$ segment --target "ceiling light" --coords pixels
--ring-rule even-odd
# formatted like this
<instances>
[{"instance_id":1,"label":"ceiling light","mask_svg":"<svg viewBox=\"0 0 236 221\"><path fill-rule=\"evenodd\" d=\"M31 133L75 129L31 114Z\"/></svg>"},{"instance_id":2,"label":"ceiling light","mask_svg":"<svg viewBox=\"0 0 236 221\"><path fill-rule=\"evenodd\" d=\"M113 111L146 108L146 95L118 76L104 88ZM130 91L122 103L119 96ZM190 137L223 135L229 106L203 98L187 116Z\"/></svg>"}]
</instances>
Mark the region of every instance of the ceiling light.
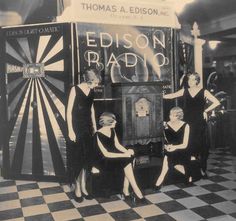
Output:
<instances>
[{"instance_id":1,"label":"ceiling light","mask_svg":"<svg viewBox=\"0 0 236 221\"><path fill-rule=\"evenodd\" d=\"M221 41L209 41L208 43L210 48L213 50L214 50Z\"/></svg>"}]
</instances>

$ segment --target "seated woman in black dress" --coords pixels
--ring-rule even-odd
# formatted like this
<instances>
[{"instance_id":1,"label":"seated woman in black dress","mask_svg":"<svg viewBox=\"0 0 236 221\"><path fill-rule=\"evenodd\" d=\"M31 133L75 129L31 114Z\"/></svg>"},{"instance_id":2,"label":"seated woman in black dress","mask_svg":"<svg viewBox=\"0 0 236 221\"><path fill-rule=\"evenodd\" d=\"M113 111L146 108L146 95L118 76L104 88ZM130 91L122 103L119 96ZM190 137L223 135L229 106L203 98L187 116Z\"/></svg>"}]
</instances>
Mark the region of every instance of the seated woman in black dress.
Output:
<instances>
[{"instance_id":1,"label":"seated woman in black dress","mask_svg":"<svg viewBox=\"0 0 236 221\"><path fill-rule=\"evenodd\" d=\"M96 132L96 137L98 149L98 165L106 165L106 167L112 167L116 162L121 167L124 172L124 176L123 193L125 199L129 197L130 193L129 192L129 184L130 184L136 196L136 202L144 202L145 200L142 193L139 188L137 184L134 176L132 164L134 157L134 151L131 149L127 149L123 146L122 146L118 140L116 133L114 129L116 124L116 119L114 114L105 112L99 117L99 123L102 127ZM101 172L106 168L99 168Z\"/></svg>"},{"instance_id":2,"label":"seated woman in black dress","mask_svg":"<svg viewBox=\"0 0 236 221\"><path fill-rule=\"evenodd\" d=\"M189 134L190 130L189 126L186 122L182 121L183 117L183 111L180 107L175 107L170 110L170 116L169 114L170 120L165 125L164 132L166 145L165 143L165 153L163 161L162 170L156 182L155 187L156 190L160 189L161 186L164 181L166 175L170 168L174 168L186 176L187 182L191 182L192 180L189 169L190 163L190 155L188 152Z\"/></svg>"}]
</instances>

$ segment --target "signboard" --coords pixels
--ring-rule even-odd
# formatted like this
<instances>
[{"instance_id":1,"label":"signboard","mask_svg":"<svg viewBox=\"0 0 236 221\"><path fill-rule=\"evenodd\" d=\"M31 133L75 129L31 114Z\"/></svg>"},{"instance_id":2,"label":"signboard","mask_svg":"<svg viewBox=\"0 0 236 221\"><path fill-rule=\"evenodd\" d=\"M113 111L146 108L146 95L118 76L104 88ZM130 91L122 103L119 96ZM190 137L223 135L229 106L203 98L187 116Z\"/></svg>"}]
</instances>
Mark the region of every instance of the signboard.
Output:
<instances>
[{"instance_id":1,"label":"signboard","mask_svg":"<svg viewBox=\"0 0 236 221\"><path fill-rule=\"evenodd\" d=\"M48 176L55 177L65 177L66 163L66 144L65 140L66 134L65 109L68 90L72 79L71 73L72 59L70 52L71 38L71 24L52 23L52 24L22 26L3 28L3 55L4 64L2 76L6 84L4 98L6 110L5 122L6 128L5 132L4 167L4 176L12 178L16 177L23 178L26 176L43 179Z\"/></svg>"},{"instance_id":2,"label":"signboard","mask_svg":"<svg viewBox=\"0 0 236 221\"><path fill-rule=\"evenodd\" d=\"M85 22L105 24L137 25L157 27L163 27L180 28L176 15L173 8L173 3L165 1L159 2L151 0L138 0L132 1L118 0L105 0L101 1L91 0L71 0L71 3L69 7L65 8L65 10L61 16L57 17L57 21L63 22L67 21L80 22Z\"/></svg>"},{"instance_id":3,"label":"signboard","mask_svg":"<svg viewBox=\"0 0 236 221\"><path fill-rule=\"evenodd\" d=\"M92 68L100 71L103 79L103 81L98 94L100 93L99 97L107 98L112 97L110 87L111 83L139 82L156 81L162 80L167 82L167 89L171 88L173 72L172 28L163 27L149 27L141 26L119 25L102 24L82 23L76 23L78 43L79 65L80 74L82 73L87 69Z\"/></svg>"}]
</instances>

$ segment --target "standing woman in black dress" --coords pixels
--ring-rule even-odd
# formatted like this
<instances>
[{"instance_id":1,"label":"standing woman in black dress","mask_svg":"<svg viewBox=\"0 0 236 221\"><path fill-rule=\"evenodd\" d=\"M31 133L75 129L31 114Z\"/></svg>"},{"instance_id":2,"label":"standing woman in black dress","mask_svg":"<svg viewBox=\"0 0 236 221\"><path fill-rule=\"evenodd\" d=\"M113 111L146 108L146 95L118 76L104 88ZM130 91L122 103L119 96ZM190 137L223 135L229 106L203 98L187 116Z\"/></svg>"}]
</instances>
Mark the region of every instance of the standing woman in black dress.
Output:
<instances>
[{"instance_id":1,"label":"standing woman in black dress","mask_svg":"<svg viewBox=\"0 0 236 221\"><path fill-rule=\"evenodd\" d=\"M206 171L207 165L207 161L209 153L209 147L206 141L206 122L208 117L208 113L216 108L220 103L208 90L204 89L199 85L200 81L200 77L198 73L192 73L188 75L188 82L189 88L180 89L180 90L174 93L165 95L162 97L165 99L171 99L180 97L184 98L183 99L184 121L188 123L190 127L190 154L196 158L200 159L202 176L207 177ZM207 101L211 101L211 105L207 107L206 106Z\"/></svg>"},{"instance_id":2,"label":"standing woman in black dress","mask_svg":"<svg viewBox=\"0 0 236 221\"><path fill-rule=\"evenodd\" d=\"M84 82L72 87L71 91L70 91L67 109L67 117L68 135L69 139L68 144L68 169L69 181L71 185L75 181L75 199L78 203L83 201L83 197L87 199L91 198L87 191L86 184L86 174L91 171L92 167L93 159L93 135L96 131L96 124L94 107L93 103L94 97L94 88L99 85L100 79L100 75L94 70L87 70L84 74Z\"/></svg>"}]
</instances>

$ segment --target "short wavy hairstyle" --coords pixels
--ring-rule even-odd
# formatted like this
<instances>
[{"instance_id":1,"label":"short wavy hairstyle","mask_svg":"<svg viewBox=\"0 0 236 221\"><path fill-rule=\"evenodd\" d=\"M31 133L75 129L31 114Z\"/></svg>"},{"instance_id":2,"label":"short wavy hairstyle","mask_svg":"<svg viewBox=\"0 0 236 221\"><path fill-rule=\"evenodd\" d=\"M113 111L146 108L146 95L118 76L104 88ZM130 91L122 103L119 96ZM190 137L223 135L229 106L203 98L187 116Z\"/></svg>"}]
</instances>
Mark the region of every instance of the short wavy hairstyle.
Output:
<instances>
[{"instance_id":1,"label":"short wavy hairstyle","mask_svg":"<svg viewBox=\"0 0 236 221\"><path fill-rule=\"evenodd\" d=\"M96 79L97 80L100 82L101 82L101 76L99 72L95 69L89 69L85 71L83 77L84 77L84 81L90 84L91 83Z\"/></svg>"},{"instance_id":2,"label":"short wavy hairstyle","mask_svg":"<svg viewBox=\"0 0 236 221\"><path fill-rule=\"evenodd\" d=\"M197 85L200 83L201 79L199 73L196 72L190 73L188 75L188 80L190 76L194 76L196 81L197 81Z\"/></svg>"},{"instance_id":3,"label":"short wavy hairstyle","mask_svg":"<svg viewBox=\"0 0 236 221\"><path fill-rule=\"evenodd\" d=\"M170 111L170 115L174 113L176 113L178 119L181 120L183 119L184 115L183 109L177 106L175 107L173 107Z\"/></svg>"},{"instance_id":4,"label":"short wavy hairstyle","mask_svg":"<svg viewBox=\"0 0 236 221\"><path fill-rule=\"evenodd\" d=\"M105 112L101 114L99 118L99 125L102 126L108 126L112 125L113 122L116 121L116 118L114 114L109 112Z\"/></svg>"}]
</instances>

